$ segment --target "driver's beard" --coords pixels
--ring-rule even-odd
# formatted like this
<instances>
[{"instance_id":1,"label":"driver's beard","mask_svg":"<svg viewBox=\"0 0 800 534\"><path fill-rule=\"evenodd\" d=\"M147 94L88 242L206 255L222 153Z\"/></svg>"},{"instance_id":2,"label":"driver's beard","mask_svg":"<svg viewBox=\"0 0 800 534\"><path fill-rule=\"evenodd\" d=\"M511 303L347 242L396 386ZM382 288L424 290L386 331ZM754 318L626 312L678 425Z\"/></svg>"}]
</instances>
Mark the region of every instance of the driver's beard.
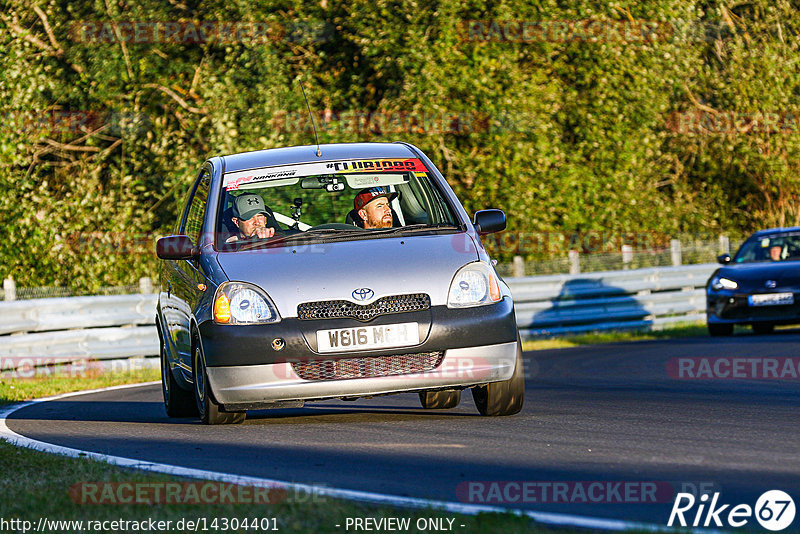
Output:
<instances>
[{"instance_id":1,"label":"driver's beard","mask_svg":"<svg viewBox=\"0 0 800 534\"><path fill-rule=\"evenodd\" d=\"M369 228L379 229L382 228L391 228L392 224L391 220L385 222L381 219L375 219L369 218L368 222Z\"/></svg>"}]
</instances>

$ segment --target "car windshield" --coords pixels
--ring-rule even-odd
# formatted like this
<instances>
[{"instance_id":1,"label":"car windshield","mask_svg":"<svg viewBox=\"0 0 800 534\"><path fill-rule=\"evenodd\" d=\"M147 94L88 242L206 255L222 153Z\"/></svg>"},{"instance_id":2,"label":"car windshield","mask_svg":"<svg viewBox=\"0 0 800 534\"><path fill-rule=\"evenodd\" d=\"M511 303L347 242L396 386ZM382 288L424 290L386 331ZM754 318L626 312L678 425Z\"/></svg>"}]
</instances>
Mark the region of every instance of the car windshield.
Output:
<instances>
[{"instance_id":1,"label":"car windshield","mask_svg":"<svg viewBox=\"0 0 800 534\"><path fill-rule=\"evenodd\" d=\"M768 262L781 261L800 261L800 233L793 233L791 234L776 234L758 237L749 239L741 246L734 259L734 263Z\"/></svg>"},{"instance_id":2,"label":"car windshield","mask_svg":"<svg viewBox=\"0 0 800 534\"><path fill-rule=\"evenodd\" d=\"M217 249L236 250L264 246L278 246L298 241L317 240L368 239L400 235L407 233L456 231L458 221L444 196L430 176L430 172L419 159L379 159L370 160L353 160L296 164L226 173L223 178L217 220Z\"/></svg>"}]
</instances>

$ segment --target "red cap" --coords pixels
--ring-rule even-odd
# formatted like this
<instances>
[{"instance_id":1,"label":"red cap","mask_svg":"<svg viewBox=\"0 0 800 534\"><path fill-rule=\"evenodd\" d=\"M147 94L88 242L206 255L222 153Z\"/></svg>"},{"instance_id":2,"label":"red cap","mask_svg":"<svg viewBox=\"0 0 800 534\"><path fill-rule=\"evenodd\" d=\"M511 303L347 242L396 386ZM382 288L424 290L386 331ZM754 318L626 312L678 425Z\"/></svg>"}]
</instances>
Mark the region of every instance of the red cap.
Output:
<instances>
[{"instance_id":1,"label":"red cap","mask_svg":"<svg viewBox=\"0 0 800 534\"><path fill-rule=\"evenodd\" d=\"M367 189L361 190L356 196L354 200L354 206L356 210L360 210L367 204L374 199L380 197L387 197L391 201L397 198L398 194L395 192L387 192L381 187L373 187Z\"/></svg>"}]
</instances>

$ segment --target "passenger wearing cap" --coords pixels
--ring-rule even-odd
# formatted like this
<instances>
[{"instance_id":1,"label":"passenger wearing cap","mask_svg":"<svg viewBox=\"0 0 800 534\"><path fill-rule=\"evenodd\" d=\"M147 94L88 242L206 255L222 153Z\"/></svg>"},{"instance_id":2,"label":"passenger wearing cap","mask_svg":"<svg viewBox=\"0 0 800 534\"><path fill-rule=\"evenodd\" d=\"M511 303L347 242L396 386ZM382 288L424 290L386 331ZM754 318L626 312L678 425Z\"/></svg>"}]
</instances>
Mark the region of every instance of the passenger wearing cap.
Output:
<instances>
[{"instance_id":1,"label":"passenger wearing cap","mask_svg":"<svg viewBox=\"0 0 800 534\"><path fill-rule=\"evenodd\" d=\"M356 196L354 200L354 204L356 212L364 222L364 229L392 228L393 224L393 219L390 202L397 197L397 192L389 192L380 187L374 187L360 191Z\"/></svg>"},{"instance_id":2,"label":"passenger wearing cap","mask_svg":"<svg viewBox=\"0 0 800 534\"><path fill-rule=\"evenodd\" d=\"M238 235L231 236L225 241L228 243L251 238L259 238L264 239L273 237L275 234L275 228L267 226L268 212L261 197L256 194L249 193L236 197L233 204L233 216L231 220L238 229Z\"/></svg>"}]
</instances>

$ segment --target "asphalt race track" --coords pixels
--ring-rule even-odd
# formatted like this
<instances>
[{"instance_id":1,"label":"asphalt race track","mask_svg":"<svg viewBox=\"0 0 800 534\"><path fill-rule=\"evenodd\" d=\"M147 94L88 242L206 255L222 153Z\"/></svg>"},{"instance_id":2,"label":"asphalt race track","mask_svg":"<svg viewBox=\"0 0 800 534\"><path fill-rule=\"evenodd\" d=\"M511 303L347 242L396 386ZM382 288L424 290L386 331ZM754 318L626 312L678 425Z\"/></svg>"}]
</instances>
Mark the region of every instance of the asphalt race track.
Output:
<instances>
[{"instance_id":1,"label":"asphalt race track","mask_svg":"<svg viewBox=\"0 0 800 534\"><path fill-rule=\"evenodd\" d=\"M796 377L776 379L729 378L730 374L764 373L763 362L799 362L800 330L788 330L765 336L745 334L723 339L697 338L604 345L526 353L527 392L524 412L516 417L481 418L466 391L458 408L445 411L422 411L415 393L355 401L332 401L309 404L303 409L250 412L242 426L207 427L189 419L170 420L165 416L158 385L99 393L32 405L13 414L7 422L10 429L25 436L55 444L131 458L224 472L389 494L461 502L487 503L509 507L666 524L676 492L701 487L720 492L720 503L755 505L758 495L773 488L788 492L800 506L800 380ZM698 358L709 358L705 364L718 364L715 379L686 379L690 363L697 372L702 364ZM606 484L596 503L578 491L597 481L621 482L629 485ZM645 504L637 488L657 488ZM527 483L528 494L525 500L518 486L507 482ZM554 502L550 488L566 488ZM625 496L625 486L636 492Z\"/></svg>"}]
</instances>

